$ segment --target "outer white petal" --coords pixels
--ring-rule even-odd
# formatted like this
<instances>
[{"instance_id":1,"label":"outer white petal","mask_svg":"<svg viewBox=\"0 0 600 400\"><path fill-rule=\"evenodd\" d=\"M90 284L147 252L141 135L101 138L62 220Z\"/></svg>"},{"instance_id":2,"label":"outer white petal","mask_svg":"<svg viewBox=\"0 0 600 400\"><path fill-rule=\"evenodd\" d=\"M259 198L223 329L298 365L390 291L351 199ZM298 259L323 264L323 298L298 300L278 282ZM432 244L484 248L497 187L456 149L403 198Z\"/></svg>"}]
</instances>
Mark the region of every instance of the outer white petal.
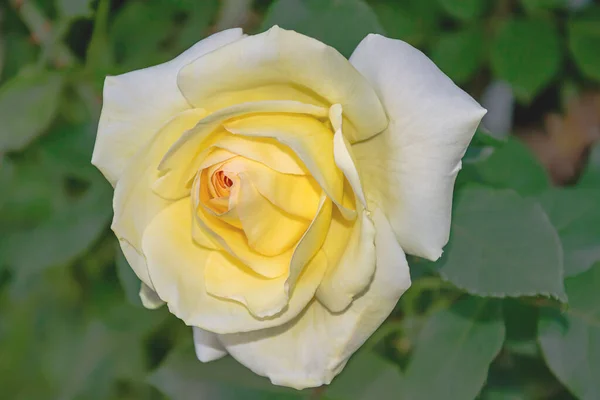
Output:
<instances>
[{"instance_id":1,"label":"outer white petal","mask_svg":"<svg viewBox=\"0 0 600 400\"><path fill-rule=\"evenodd\" d=\"M148 309L156 309L160 307L166 303L160 298L154 290L144 283L142 281L139 294L143 306ZM147 268L144 263L144 267Z\"/></svg>"},{"instance_id":2,"label":"outer white petal","mask_svg":"<svg viewBox=\"0 0 600 400\"><path fill-rule=\"evenodd\" d=\"M327 384L341 371L350 356L355 352L386 318L393 309L399 298L410 286L410 279L408 267L403 251L399 246L388 222L380 210L375 210L374 221L377 232L376 240L377 268L372 282L368 290L360 297L343 313L331 313L316 300L298 317L286 324L278 327L254 332L219 335L219 340L230 354L240 362L258 374L269 377L274 384L288 386L299 389Z\"/></svg>"},{"instance_id":3,"label":"outer white petal","mask_svg":"<svg viewBox=\"0 0 600 400\"><path fill-rule=\"evenodd\" d=\"M197 327L193 327L193 337L196 355L201 362L208 362L217 360L227 355L227 352L223 346L219 342L216 334Z\"/></svg>"},{"instance_id":4,"label":"outer white petal","mask_svg":"<svg viewBox=\"0 0 600 400\"><path fill-rule=\"evenodd\" d=\"M452 197L454 182L461 165L461 159L485 111L477 102L459 88L422 53L406 43L376 35L370 35L359 44L349 61L371 82L385 107L390 121L388 129L381 134L366 141L353 145L353 149L369 203L382 208L389 220L402 247L406 252L434 260L440 256L449 236Z\"/></svg>"},{"instance_id":5,"label":"outer white petal","mask_svg":"<svg viewBox=\"0 0 600 400\"><path fill-rule=\"evenodd\" d=\"M134 155L170 117L191 107L177 87L177 74L182 67L199 57L225 45L240 39L243 35L242 30L238 28L217 33L199 42L173 60L166 63L116 76L108 76L105 81L103 96L103 106L92 161L101 171L114 187L130 157Z\"/></svg>"}]
</instances>

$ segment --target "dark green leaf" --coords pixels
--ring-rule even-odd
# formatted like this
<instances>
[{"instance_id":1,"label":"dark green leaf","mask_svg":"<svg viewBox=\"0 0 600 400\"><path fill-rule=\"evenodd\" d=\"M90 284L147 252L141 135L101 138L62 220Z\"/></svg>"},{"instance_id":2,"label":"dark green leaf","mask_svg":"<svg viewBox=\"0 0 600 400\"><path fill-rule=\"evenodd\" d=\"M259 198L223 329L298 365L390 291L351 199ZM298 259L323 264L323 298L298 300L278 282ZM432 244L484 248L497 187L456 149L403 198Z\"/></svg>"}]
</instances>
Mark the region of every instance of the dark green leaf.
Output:
<instances>
[{"instance_id":1,"label":"dark green leaf","mask_svg":"<svg viewBox=\"0 0 600 400\"><path fill-rule=\"evenodd\" d=\"M477 171L483 180L487 183L499 188L510 188L515 190L522 195L533 195L541 193L550 187L550 183L549 178L544 168L535 158L531 151L521 143L518 139L510 138L502 148L498 149L484 161L477 165Z\"/></svg>"},{"instance_id":2,"label":"dark green leaf","mask_svg":"<svg viewBox=\"0 0 600 400\"><path fill-rule=\"evenodd\" d=\"M442 276L457 286L477 295L500 297L508 296L539 295L551 296L566 301L562 279L563 275L563 255L559 237L540 205L533 200L522 198L512 190L497 190L486 188L467 188L461 191L458 197L451 230L450 244L440 264L439 271Z\"/></svg>"},{"instance_id":3,"label":"dark green leaf","mask_svg":"<svg viewBox=\"0 0 600 400\"><path fill-rule=\"evenodd\" d=\"M589 269L596 261L600 261L600 186L599 189L585 189L579 188L561 189L555 188L544 193L539 199L540 203L550 218L561 239L564 252L564 260L565 276L574 276Z\"/></svg>"},{"instance_id":4,"label":"dark green leaf","mask_svg":"<svg viewBox=\"0 0 600 400\"><path fill-rule=\"evenodd\" d=\"M205 399L236 400L241 398L251 400L286 400L307 398L310 394L310 390L301 392L273 385L266 379L255 374L230 357L206 364L197 360L193 347L187 345L173 351L157 370L149 376L148 381L172 400L190 400ZM190 343L192 339L192 333L190 329Z\"/></svg>"},{"instance_id":5,"label":"dark green leaf","mask_svg":"<svg viewBox=\"0 0 600 400\"><path fill-rule=\"evenodd\" d=\"M276 0L269 9L262 26L263 31L277 24L286 29L291 29L322 41L334 47L348 58L361 40L370 33L383 33L383 29L379 23L373 10L362 0Z\"/></svg>"},{"instance_id":6,"label":"dark green leaf","mask_svg":"<svg viewBox=\"0 0 600 400\"><path fill-rule=\"evenodd\" d=\"M486 4L486 0L462 0L458 1L454 0L438 0L446 12L456 18L463 20L471 20L481 15L484 9Z\"/></svg>"},{"instance_id":7,"label":"dark green leaf","mask_svg":"<svg viewBox=\"0 0 600 400\"><path fill-rule=\"evenodd\" d=\"M456 32L446 34L439 39L433 47L431 54L431 58L442 71L458 84L462 84L472 77L479 67L484 57L484 35L482 30L477 28L472 28Z\"/></svg>"},{"instance_id":8,"label":"dark green leaf","mask_svg":"<svg viewBox=\"0 0 600 400\"><path fill-rule=\"evenodd\" d=\"M480 126L476 131L471 143L472 146L479 146L481 147L488 146L496 148L502 148L507 144L507 140L497 138L490 132L486 129Z\"/></svg>"},{"instance_id":9,"label":"dark green leaf","mask_svg":"<svg viewBox=\"0 0 600 400\"><path fill-rule=\"evenodd\" d=\"M15 77L0 88L0 121L2 121L2 129L0 133L0 152L21 150L28 145L31 141L44 132L53 119L59 103L63 80L61 74L44 71L28 71Z\"/></svg>"},{"instance_id":10,"label":"dark green leaf","mask_svg":"<svg viewBox=\"0 0 600 400\"><path fill-rule=\"evenodd\" d=\"M424 46L439 28L439 24L440 12L437 0L380 0L375 2L372 6L387 36L393 38L404 40L414 46Z\"/></svg>"},{"instance_id":11,"label":"dark green leaf","mask_svg":"<svg viewBox=\"0 0 600 400\"><path fill-rule=\"evenodd\" d=\"M519 0L525 9L529 12L533 12L545 10L550 10L554 9L565 8L568 4L569 0Z\"/></svg>"},{"instance_id":12,"label":"dark green leaf","mask_svg":"<svg viewBox=\"0 0 600 400\"><path fill-rule=\"evenodd\" d=\"M391 398L398 399L404 399L404 389L405 385L402 374L397 366L371 352L363 350L354 355L342 372L332 382L325 391L325 398L329 400L360 400L383 399Z\"/></svg>"},{"instance_id":13,"label":"dark green leaf","mask_svg":"<svg viewBox=\"0 0 600 400\"><path fill-rule=\"evenodd\" d=\"M582 13L574 16L569 20L568 27L568 32L569 48L578 66L585 75L597 81L600 81L600 45L600 7L596 6L582 11Z\"/></svg>"},{"instance_id":14,"label":"dark green leaf","mask_svg":"<svg viewBox=\"0 0 600 400\"><path fill-rule=\"evenodd\" d=\"M407 399L415 400L438 399L453 400L472 399L476 397L486 380L488 367L500 350L504 340L505 330L503 325L498 301L471 297L458 302L449 309L439 311L432 316L422 330L406 372L405 379Z\"/></svg>"},{"instance_id":15,"label":"dark green leaf","mask_svg":"<svg viewBox=\"0 0 600 400\"><path fill-rule=\"evenodd\" d=\"M575 277L566 279L565 283L570 302L567 310L562 314L555 310L544 310L538 326L538 336L540 345L545 358L550 368L556 376L579 400L595 400L600 398L600 332L600 262L586 272Z\"/></svg>"},{"instance_id":16,"label":"dark green leaf","mask_svg":"<svg viewBox=\"0 0 600 400\"><path fill-rule=\"evenodd\" d=\"M507 21L500 30L491 45L491 64L494 75L499 79L507 81L512 87L518 100L525 102L531 101L556 75L559 70L561 62L561 56L559 38L556 28L549 22L539 19L519 19Z\"/></svg>"}]
</instances>

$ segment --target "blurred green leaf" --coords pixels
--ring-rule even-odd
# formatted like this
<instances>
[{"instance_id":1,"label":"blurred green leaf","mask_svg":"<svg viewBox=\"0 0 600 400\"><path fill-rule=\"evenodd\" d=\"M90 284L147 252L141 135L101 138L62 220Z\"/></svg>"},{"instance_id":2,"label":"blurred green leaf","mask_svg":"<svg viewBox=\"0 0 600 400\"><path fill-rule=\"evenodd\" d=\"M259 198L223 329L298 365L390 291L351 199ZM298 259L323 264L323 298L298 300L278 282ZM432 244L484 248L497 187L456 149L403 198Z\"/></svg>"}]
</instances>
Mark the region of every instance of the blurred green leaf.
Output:
<instances>
[{"instance_id":1,"label":"blurred green leaf","mask_svg":"<svg viewBox=\"0 0 600 400\"><path fill-rule=\"evenodd\" d=\"M499 301L469 297L454 304L451 308L438 311L431 317L422 330L405 375L405 389L407 393L406 399L417 400L441 399L450 400L472 399L476 397L486 380L488 367L500 350L504 341L505 331L501 317Z\"/></svg>"},{"instance_id":2,"label":"blurred green leaf","mask_svg":"<svg viewBox=\"0 0 600 400\"><path fill-rule=\"evenodd\" d=\"M600 43L600 5L583 10L582 12L571 17L568 23L568 34L569 48L577 65L586 76L600 82Z\"/></svg>"},{"instance_id":3,"label":"blurred green leaf","mask_svg":"<svg viewBox=\"0 0 600 400\"><path fill-rule=\"evenodd\" d=\"M311 395L311 390L299 391L273 385L266 379L255 374L230 357L208 363L203 363L196 359L194 348L188 344L173 351L157 370L148 377L149 382L172 400L191 400L204 399L235 400L243 398L249 400L276 400L306 399ZM192 333L190 329L189 344L192 340Z\"/></svg>"},{"instance_id":4,"label":"blurred green leaf","mask_svg":"<svg viewBox=\"0 0 600 400\"><path fill-rule=\"evenodd\" d=\"M116 264L118 277L127 299L132 305L139 306L143 306L139 295L141 282L127 261L120 248L117 243L116 248L116 255L117 253Z\"/></svg>"},{"instance_id":5,"label":"blurred green leaf","mask_svg":"<svg viewBox=\"0 0 600 400\"><path fill-rule=\"evenodd\" d=\"M459 31L446 34L439 39L432 48L431 57L438 67L454 81L458 84L465 83L479 68L484 58L484 31L478 27L466 29Z\"/></svg>"},{"instance_id":6,"label":"blurred green leaf","mask_svg":"<svg viewBox=\"0 0 600 400\"><path fill-rule=\"evenodd\" d=\"M558 32L552 23L542 19L514 19L504 23L491 45L491 64L494 75L499 79L507 81L513 88L516 98L523 102L530 102L558 73L561 63L561 53Z\"/></svg>"},{"instance_id":7,"label":"blurred green leaf","mask_svg":"<svg viewBox=\"0 0 600 400\"><path fill-rule=\"evenodd\" d=\"M398 366L377 355L370 351L362 350L355 354L348 363L344 369L332 382L326 389L323 398L329 400L360 400L383 399L405 399L404 394L405 382Z\"/></svg>"},{"instance_id":8,"label":"blurred green leaf","mask_svg":"<svg viewBox=\"0 0 600 400\"><path fill-rule=\"evenodd\" d=\"M72 18L89 17L92 13L91 4L93 0L56 0L56 6L61 16L65 18Z\"/></svg>"},{"instance_id":9,"label":"blurred green leaf","mask_svg":"<svg viewBox=\"0 0 600 400\"><path fill-rule=\"evenodd\" d=\"M505 146L508 141L503 139L500 139L496 137L489 131L483 127L479 126L476 131L474 136L471 142L471 145L476 146L489 146L495 148L501 148Z\"/></svg>"},{"instance_id":10,"label":"blurred green leaf","mask_svg":"<svg viewBox=\"0 0 600 400\"><path fill-rule=\"evenodd\" d=\"M600 185L597 189L572 188L565 189L555 188L549 190L539 197L539 201L557 230L561 239L564 252L564 262L565 276L573 276L588 270L595 262L600 261Z\"/></svg>"},{"instance_id":11,"label":"blurred green leaf","mask_svg":"<svg viewBox=\"0 0 600 400\"><path fill-rule=\"evenodd\" d=\"M216 18L219 8L219 0L205 0L200 2L196 1L183 1L179 4L186 6L182 9L185 13L186 19L181 26L177 43L180 51L184 51L206 36L207 31L212 21Z\"/></svg>"},{"instance_id":12,"label":"blurred green leaf","mask_svg":"<svg viewBox=\"0 0 600 400\"><path fill-rule=\"evenodd\" d=\"M375 14L368 4L362 0L276 0L269 9L261 26L264 31L274 25L278 25L286 29L291 29L322 41L334 47L345 56L349 57L360 41L370 33L383 33L383 29L379 23Z\"/></svg>"},{"instance_id":13,"label":"blurred green leaf","mask_svg":"<svg viewBox=\"0 0 600 400\"><path fill-rule=\"evenodd\" d=\"M175 7L175 2L143 2L134 0L125 3L117 14L109 31L112 46L115 52L116 60L124 71L142 68L168 61L178 50L162 46L172 33L175 25L174 16L177 11Z\"/></svg>"},{"instance_id":14,"label":"blurred green leaf","mask_svg":"<svg viewBox=\"0 0 600 400\"><path fill-rule=\"evenodd\" d=\"M587 166L578 183L578 187L598 188L600 180L600 143L597 143L592 149L588 159Z\"/></svg>"},{"instance_id":15,"label":"blurred green leaf","mask_svg":"<svg viewBox=\"0 0 600 400\"><path fill-rule=\"evenodd\" d=\"M112 212L111 207L112 190L108 184L102 181L98 181L87 189L81 198L58 209L47 219L34 228L15 232L5 238L2 243L2 250L4 262L14 270L18 284L22 284L33 275L40 273L43 269L68 262L82 253L97 239L107 226Z\"/></svg>"},{"instance_id":16,"label":"blurred green leaf","mask_svg":"<svg viewBox=\"0 0 600 400\"><path fill-rule=\"evenodd\" d=\"M10 31L2 35L4 36L4 55L2 73L1 75L4 81L11 78L16 75L24 66L32 64L36 61L39 52L39 48L32 43L25 35Z\"/></svg>"},{"instance_id":17,"label":"blurred green leaf","mask_svg":"<svg viewBox=\"0 0 600 400\"><path fill-rule=\"evenodd\" d=\"M510 188L515 190L522 195L533 195L541 193L550 187L550 180L544 168L535 158L531 151L516 138L510 137L504 146L496 150L485 160L477 164L477 172L486 183L498 188Z\"/></svg>"},{"instance_id":18,"label":"blurred green leaf","mask_svg":"<svg viewBox=\"0 0 600 400\"><path fill-rule=\"evenodd\" d=\"M600 339L600 262L592 268L580 275L566 279L565 284L569 300L569 307L564 313L560 313L556 310L544 310L538 326L538 336L540 345L545 358L550 368L559 380L578 398L582 400L597 400L600 396Z\"/></svg>"},{"instance_id":19,"label":"blurred green leaf","mask_svg":"<svg viewBox=\"0 0 600 400\"><path fill-rule=\"evenodd\" d=\"M486 0L439 0L440 4L447 13L456 18L463 20L472 20L480 16L484 10L486 4Z\"/></svg>"},{"instance_id":20,"label":"blurred green leaf","mask_svg":"<svg viewBox=\"0 0 600 400\"><path fill-rule=\"evenodd\" d=\"M439 28L438 24L440 16L439 6L437 0L378 0L373 3L372 6L387 36L393 38L404 40L414 46L422 46L426 44L430 38L435 36L435 32Z\"/></svg>"},{"instance_id":21,"label":"blurred green leaf","mask_svg":"<svg viewBox=\"0 0 600 400\"><path fill-rule=\"evenodd\" d=\"M0 87L0 121L2 121L2 129L0 133L0 152L15 151L25 148L30 142L43 133L53 119L57 110L63 82L62 76L58 73L43 71L28 71L13 78Z\"/></svg>"},{"instance_id":22,"label":"blurred green leaf","mask_svg":"<svg viewBox=\"0 0 600 400\"><path fill-rule=\"evenodd\" d=\"M566 301L562 279L563 275L563 253L559 237L540 205L533 200L523 198L511 190L500 190L476 187L466 187L459 193L453 219L450 242L439 267L440 274L458 287L476 295L497 297L545 295Z\"/></svg>"},{"instance_id":23,"label":"blurred green leaf","mask_svg":"<svg viewBox=\"0 0 600 400\"><path fill-rule=\"evenodd\" d=\"M87 48L86 57L86 69L97 79L98 83L103 83L105 75L111 73L114 66L114 53L109 39L108 30L108 23L110 0L100 0L95 16L93 33Z\"/></svg>"},{"instance_id":24,"label":"blurred green leaf","mask_svg":"<svg viewBox=\"0 0 600 400\"><path fill-rule=\"evenodd\" d=\"M520 2L527 12L534 12L544 10L549 10L561 8L565 8L568 4L568 0L520 0Z\"/></svg>"}]
</instances>

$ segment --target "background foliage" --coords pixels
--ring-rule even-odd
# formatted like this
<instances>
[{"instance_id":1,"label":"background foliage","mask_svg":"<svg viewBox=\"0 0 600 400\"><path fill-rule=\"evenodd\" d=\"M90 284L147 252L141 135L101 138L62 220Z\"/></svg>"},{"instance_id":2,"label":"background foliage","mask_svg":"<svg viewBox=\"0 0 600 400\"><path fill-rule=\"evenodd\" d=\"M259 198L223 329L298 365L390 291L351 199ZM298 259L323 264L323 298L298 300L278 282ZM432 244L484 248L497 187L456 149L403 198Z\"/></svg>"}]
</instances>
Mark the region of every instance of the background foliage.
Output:
<instances>
[{"instance_id":1,"label":"background foliage","mask_svg":"<svg viewBox=\"0 0 600 400\"><path fill-rule=\"evenodd\" d=\"M1 0L0 7L0 382L4 399L326 399L330 400L387 399L483 399L487 400L560 399L598 400L600 391L600 147L592 147L600 129L600 6L579 0L238 0L228 1L206 0ZM402 39L423 50L457 83L485 103L491 115L467 152L457 186L451 241L439 263L410 258L413 283L385 324L366 343L329 387L299 392L273 386L228 358L206 365L195 360L190 330L163 308L153 312L143 309L138 298L139 282L124 259L110 230L112 189L90 164L104 76L166 61L211 32L242 23L251 34L278 24L326 41L347 57L366 34L375 32Z\"/></svg>"}]
</instances>

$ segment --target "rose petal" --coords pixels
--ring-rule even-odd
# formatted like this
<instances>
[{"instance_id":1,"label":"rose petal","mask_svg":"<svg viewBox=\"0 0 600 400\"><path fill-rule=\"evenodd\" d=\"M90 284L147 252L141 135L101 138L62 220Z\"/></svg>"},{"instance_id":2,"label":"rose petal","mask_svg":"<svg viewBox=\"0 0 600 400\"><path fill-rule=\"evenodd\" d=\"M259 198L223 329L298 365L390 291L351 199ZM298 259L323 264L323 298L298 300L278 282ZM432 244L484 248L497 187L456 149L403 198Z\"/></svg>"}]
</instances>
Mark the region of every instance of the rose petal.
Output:
<instances>
[{"instance_id":1,"label":"rose petal","mask_svg":"<svg viewBox=\"0 0 600 400\"><path fill-rule=\"evenodd\" d=\"M92 161L102 172L109 182L114 186L132 157L147 143L161 126L173 116L187 109L192 108L177 87L177 74L182 67L193 60L229 43L236 41L243 36L242 30L238 28L217 33L199 42L176 58L166 63L116 76L107 77L104 84L103 105Z\"/></svg>"},{"instance_id":2,"label":"rose petal","mask_svg":"<svg viewBox=\"0 0 600 400\"><path fill-rule=\"evenodd\" d=\"M230 354L240 362L258 374L269 377L274 384L293 387L299 389L327 384L339 373L349 358L379 326L394 308L399 298L410 287L410 276L405 257L386 218L380 210L374 210L374 222L377 232L376 241L377 266L374 278L368 290L360 297L343 313L332 313L317 301L313 301L303 313L288 323L275 328L246 333L238 333L219 335L219 340Z\"/></svg>"},{"instance_id":3,"label":"rose petal","mask_svg":"<svg viewBox=\"0 0 600 400\"><path fill-rule=\"evenodd\" d=\"M211 332L209 332L197 327L193 327L193 337L196 355L201 362L208 362L217 360L227 355L227 352L218 340L217 335Z\"/></svg>"},{"instance_id":4,"label":"rose petal","mask_svg":"<svg viewBox=\"0 0 600 400\"><path fill-rule=\"evenodd\" d=\"M452 198L454 182L461 165L461 159L485 111L467 94L459 88L446 76L422 53L404 42L390 39L377 35L369 35L359 45L350 59L351 63L370 81L384 104L390 120L388 128L383 133L352 147L370 207L380 206L387 216L402 247L407 252L433 260L438 259L449 236Z\"/></svg>"},{"instance_id":5,"label":"rose petal","mask_svg":"<svg viewBox=\"0 0 600 400\"><path fill-rule=\"evenodd\" d=\"M365 139L383 130L387 125L387 119L379 99L369 84L338 51L316 40L292 31L288 31L275 26L266 32L248 37L212 53L207 57L195 60L180 71L178 81L179 87L193 106L215 109L239 103L261 99L282 100L299 100L326 106L337 103L341 104L350 123L356 128L357 136L349 138L351 142Z\"/></svg>"},{"instance_id":6,"label":"rose petal","mask_svg":"<svg viewBox=\"0 0 600 400\"><path fill-rule=\"evenodd\" d=\"M190 326L196 326L208 331L218 333L244 332L277 326L286 322L298 315L313 297L317 287L322 278L327 265L324 257L314 258L299 279L287 307L277 317L261 319L252 316L246 307L239 303L215 298L207 293L204 278L206 261L213 251L201 247L195 244L190 234L192 227L192 206L190 198L185 198L174 203L156 216L146 230L142 245L147 261L149 272L157 293L167 304L171 312Z\"/></svg>"},{"instance_id":7,"label":"rose petal","mask_svg":"<svg viewBox=\"0 0 600 400\"><path fill-rule=\"evenodd\" d=\"M149 287L153 289L153 285L148 275L145 261L140 253L142 236L147 226L157 214L171 203L153 193L150 187L158 176L157 166L166 150L185 130L193 127L204 114L202 110L192 110L182 112L174 117L157 132L152 140L148 143L132 158L131 162L124 170L121 177L116 186L113 200L114 214L111 228L120 240L121 246L128 261L137 276Z\"/></svg>"}]
</instances>

